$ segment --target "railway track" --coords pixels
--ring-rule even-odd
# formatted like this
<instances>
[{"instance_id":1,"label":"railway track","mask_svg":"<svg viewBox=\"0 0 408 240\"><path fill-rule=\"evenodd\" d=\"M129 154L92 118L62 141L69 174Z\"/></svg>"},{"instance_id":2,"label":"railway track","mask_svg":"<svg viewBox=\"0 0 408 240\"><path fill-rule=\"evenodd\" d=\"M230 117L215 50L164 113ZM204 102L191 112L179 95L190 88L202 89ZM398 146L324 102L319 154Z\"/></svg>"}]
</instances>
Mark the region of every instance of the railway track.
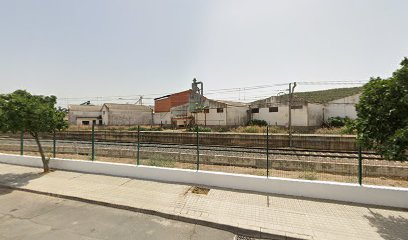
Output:
<instances>
[{"instance_id":1,"label":"railway track","mask_svg":"<svg viewBox=\"0 0 408 240\"><path fill-rule=\"evenodd\" d=\"M323 158L326 159L330 158L335 159L358 159L358 152L347 151L341 152L326 150L291 149L285 148L269 148L269 154L273 156L298 157ZM209 146L203 145L205 146L199 146L200 152L204 154L242 156L255 157L266 156L266 148L253 147ZM140 145L141 150L161 151L166 152L171 152L196 153L197 146L192 144L171 144L157 143L141 142ZM126 143L104 142L95 141L95 148L128 149L133 149L137 148L137 143ZM56 140L58 146L62 146L91 147L91 141ZM20 139L12 138L0 138L0 145L4 144L20 146ZM377 160L384 160L381 156L372 152L363 152L362 156L364 159ZM34 139L24 139L24 145L36 145ZM41 140L42 144L45 146L53 146L53 140Z\"/></svg>"}]
</instances>

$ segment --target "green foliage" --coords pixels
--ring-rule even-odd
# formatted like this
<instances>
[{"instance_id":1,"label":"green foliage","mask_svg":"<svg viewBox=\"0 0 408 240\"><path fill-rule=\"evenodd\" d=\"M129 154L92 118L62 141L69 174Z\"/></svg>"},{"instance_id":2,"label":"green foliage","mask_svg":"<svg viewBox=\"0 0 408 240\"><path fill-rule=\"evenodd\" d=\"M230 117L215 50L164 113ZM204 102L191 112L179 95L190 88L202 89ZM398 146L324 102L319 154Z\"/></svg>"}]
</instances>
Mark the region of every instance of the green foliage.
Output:
<instances>
[{"instance_id":1,"label":"green foliage","mask_svg":"<svg viewBox=\"0 0 408 240\"><path fill-rule=\"evenodd\" d=\"M189 127L191 128L187 129L187 131L192 132L197 132L197 128L198 130L198 132L211 132L212 130L211 128L198 126L193 126L195 127Z\"/></svg>"},{"instance_id":2,"label":"green foliage","mask_svg":"<svg viewBox=\"0 0 408 240\"><path fill-rule=\"evenodd\" d=\"M341 127L345 126L347 121L350 121L350 118L346 117L345 118L339 117L330 117L327 121L327 125L331 127Z\"/></svg>"},{"instance_id":3,"label":"green foliage","mask_svg":"<svg viewBox=\"0 0 408 240\"><path fill-rule=\"evenodd\" d=\"M65 113L63 109L55 107L56 103L56 96L45 96L33 95L23 90L18 90L10 94L4 94L0 95L0 130L4 132L9 131L14 132L24 131L34 135L43 132L51 133L56 130L61 130L67 127L67 123L64 119Z\"/></svg>"},{"instance_id":4,"label":"green foliage","mask_svg":"<svg viewBox=\"0 0 408 240\"><path fill-rule=\"evenodd\" d=\"M345 124L341 129L341 133L344 134L356 134L356 120L350 119L348 119L345 123Z\"/></svg>"},{"instance_id":5,"label":"green foliage","mask_svg":"<svg viewBox=\"0 0 408 240\"><path fill-rule=\"evenodd\" d=\"M356 127L360 142L365 147L374 149L385 157L390 159L403 160L407 160L406 152L408 148L408 59L406 57L401 63L401 68L395 71L389 79L373 78L364 86L360 101L356 107L358 115L356 122Z\"/></svg>"},{"instance_id":6,"label":"green foliage","mask_svg":"<svg viewBox=\"0 0 408 240\"><path fill-rule=\"evenodd\" d=\"M229 132L230 130L230 128L225 126L226 127L217 127L214 129L212 130L215 132Z\"/></svg>"},{"instance_id":7,"label":"green foliage","mask_svg":"<svg viewBox=\"0 0 408 240\"><path fill-rule=\"evenodd\" d=\"M33 95L23 90L18 90L10 94L0 94L0 131L6 132L9 131L14 133L19 132L28 132L33 136L37 143L44 166L44 171L48 172L48 161L45 157L39 138L39 133L45 132L50 133L55 131L64 129L68 126L66 121L64 119L66 112L60 108L56 108L56 96L49 96Z\"/></svg>"},{"instance_id":8,"label":"green foliage","mask_svg":"<svg viewBox=\"0 0 408 240\"><path fill-rule=\"evenodd\" d=\"M269 124L264 120L253 119L253 120L248 121L247 126L266 126Z\"/></svg>"}]
</instances>

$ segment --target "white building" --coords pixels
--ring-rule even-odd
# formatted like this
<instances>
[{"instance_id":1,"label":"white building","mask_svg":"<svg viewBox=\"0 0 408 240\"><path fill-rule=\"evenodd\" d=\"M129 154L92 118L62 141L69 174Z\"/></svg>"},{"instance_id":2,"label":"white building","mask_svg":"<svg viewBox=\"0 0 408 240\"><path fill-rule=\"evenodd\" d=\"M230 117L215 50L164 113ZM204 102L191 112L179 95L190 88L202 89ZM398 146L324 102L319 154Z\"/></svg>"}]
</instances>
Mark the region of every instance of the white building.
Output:
<instances>
[{"instance_id":1,"label":"white building","mask_svg":"<svg viewBox=\"0 0 408 240\"><path fill-rule=\"evenodd\" d=\"M222 101L216 100L206 99L203 105L204 107L202 111L193 114L194 119L196 124L200 125L209 126L238 126L245 125L248 120L248 109L249 105L244 103L228 101Z\"/></svg>"},{"instance_id":2,"label":"white building","mask_svg":"<svg viewBox=\"0 0 408 240\"><path fill-rule=\"evenodd\" d=\"M340 89L332 89L320 91L306 92L295 93L293 99L291 110L292 118L292 126L296 126L311 127L320 126L331 117L349 117L355 120L356 116L355 104L358 103L361 90L361 88L344 88ZM283 96L274 96L261 100L255 101L250 104L251 119L265 120L269 125L288 126L289 120L289 110L288 95Z\"/></svg>"},{"instance_id":3,"label":"white building","mask_svg":"<svg viewBox=\"0 0 408 240\"><path fill-rule=\"evenodd\" d=\"M357 118L357 114L355 106L359 101L360 96L361 95L360 93L354 95L339 99L328 102L324 104L323 113L325 122L328 118L333 117L343 117L341 118L348 117L352 119L353 119Z\"/></svg>"},{"instance_id":4,"label":"white building","mask_svg":"<svg viewBox=\"0 0 408 240\"><path fill-rule=\"evenodd\" d=\"M102 124L101 111L101 107L103 106L97 105L69 105L68 108L68 122L73 125L100 125Z\"/></svg>"},{"instance_id":5,"label":"white building","mask_svg":"<svg viewBox=\"0 0 408 240\"><path fill-rule=\"evenodd\" d=\"M112 125L116 126L125 125L149 125L153 123L153 112L152 108L142 105L128 104L105 103L102 107L102 125Z\"/></svg>"}]
</instances>

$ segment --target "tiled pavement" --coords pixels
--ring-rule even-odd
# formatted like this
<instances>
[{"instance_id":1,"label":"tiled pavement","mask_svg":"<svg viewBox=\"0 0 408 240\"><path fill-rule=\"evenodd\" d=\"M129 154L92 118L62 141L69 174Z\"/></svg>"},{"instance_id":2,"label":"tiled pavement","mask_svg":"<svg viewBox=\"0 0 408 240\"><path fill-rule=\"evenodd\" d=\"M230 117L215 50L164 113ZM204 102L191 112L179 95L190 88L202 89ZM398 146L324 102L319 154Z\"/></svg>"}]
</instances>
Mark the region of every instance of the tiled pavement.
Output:
<instances>
[{"instance_id":1,"label":"tiled pavement","mask_svg":"<svg viewBox=\"0 0 408 240\"><path fill-rule=\"evenodd\" d=\"M290 237L310 239L365 239L369 240L380 239L408 239L408 210L385 209L376 207L297 198L274 195L265 195L217 189L211 189L207 195L191 193L192 186L107 176L61 171L57 171L46 174L41 174L42 170L37 168L0 164L0 185L9 186L35 191L74 197L152 211L177 216L206 221Z\"/></svg>"}]
</instances>

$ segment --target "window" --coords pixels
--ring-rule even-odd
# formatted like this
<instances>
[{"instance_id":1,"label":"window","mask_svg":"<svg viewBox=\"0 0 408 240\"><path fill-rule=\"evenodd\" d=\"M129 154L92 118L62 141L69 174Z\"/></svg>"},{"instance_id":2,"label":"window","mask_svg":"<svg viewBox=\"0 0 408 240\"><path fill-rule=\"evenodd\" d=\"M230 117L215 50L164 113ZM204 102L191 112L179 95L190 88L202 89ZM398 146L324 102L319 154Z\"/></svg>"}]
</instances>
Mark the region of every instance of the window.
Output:
<instances>
[{"instance_id":1,"label":"window","mask_svg":"<svg viewBox=\"0 0 408 240\"><path fill-rule=\"evenodd\" d=\"M217 108L217 113L223 113L223 108Z\"/></svg>"},{"instance_id":2,"label":"window","mask_svg":"<svg viewBox=\"0 0 408 240\"><path fill-rule=\"evenodd\" d=\"M209 113L209 109L207 108L205 108L204 111L204 113Z\"/></svg>"},{"instance_id":3,"label":"window","mask_svg":"<svg viewBox=\"0 0 408 240\"><path fill-rule=\"evenodd\" d=\"M88 121L82 121L82 125L89 125L90 122Z\"/></svg>"},{"instance_id":4,"label":"window","mask_svg":"<svg viewBox=\"0 0 408 240\"><path fill-rule=\"evenodd\" d=\"M304 107L301 105L294 105L296 106L291 106L291 109L301 109Z\"/></svg>"},{"instance_id":5,"label":"window","mask_svg":"<svg viewBox=\"0 0 408 240\"><path fill-rule=\"evenodd\" d=\"M259 113L259 108L255 108L251 109L251 112L254 113Z\"/></svg>"},{"instance_id":6,"label":"window","mask_svg":"<svg viewBox=\"0 0 408 240\"><path fill-rule=\"evenodd\" d=\"M269 112L278 112L278 107L269 107Z\"/></svg>"},{"instance_id":7,"label":"window","mask_svg":"<svg viewBox=\"0 0 408 240\"><path fill-rule=\"evenodd\" d=\"M105 115L105 111L103 111L103 115Z\"/></svg>"}]
</instances>

